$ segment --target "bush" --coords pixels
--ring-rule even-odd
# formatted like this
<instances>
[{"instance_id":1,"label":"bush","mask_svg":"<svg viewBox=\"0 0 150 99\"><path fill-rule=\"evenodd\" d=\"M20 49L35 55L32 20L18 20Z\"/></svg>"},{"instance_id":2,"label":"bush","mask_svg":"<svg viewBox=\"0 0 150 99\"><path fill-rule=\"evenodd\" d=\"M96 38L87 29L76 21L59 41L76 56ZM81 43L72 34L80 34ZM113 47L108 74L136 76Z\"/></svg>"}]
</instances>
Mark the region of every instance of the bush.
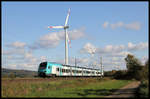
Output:
<instances>
[{"instance_id":1,"label":"bush","mask_svg":"<svg viewBox=\"0 0 150 99\"><path fill-rule=\"evenodd\" d=\"M123 71L119 70L121 71L116 71L113 76L113 78L118 79L127 79L126 75L127 73L128 72L121 70Z\"/></svg>"},{"instance_id":2,"label":"bush","mask_svg":"<svg viewBox=\"0 0 150 99\"><path fill-rule=\"evenodd\" d=\"M149 81L147 80L143 80L145 81L141 81L141 83L137 91L137 93L138 97L143 98L148 98L149 96L149 88L148 90L149 86Z\"/></svg>"}]
</instances>

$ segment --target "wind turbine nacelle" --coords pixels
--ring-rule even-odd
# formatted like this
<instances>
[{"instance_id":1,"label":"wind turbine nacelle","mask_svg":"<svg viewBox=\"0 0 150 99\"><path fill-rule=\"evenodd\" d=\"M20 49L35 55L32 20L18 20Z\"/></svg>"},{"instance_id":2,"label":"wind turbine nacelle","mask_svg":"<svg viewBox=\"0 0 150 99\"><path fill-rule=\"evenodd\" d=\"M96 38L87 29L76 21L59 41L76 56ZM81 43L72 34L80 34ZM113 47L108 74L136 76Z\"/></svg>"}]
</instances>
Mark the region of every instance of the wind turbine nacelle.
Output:
<instances>
[{"instance_id":1,"label":"wind turbine nacelle","mask_svg":"<svg viewBox=\"0 0 150 99\"><path fill-rule=\"evenodd\" d=\"M64 26L64 30L65 29L69 28L69 26Z\"/></svg>"}]
</instances>

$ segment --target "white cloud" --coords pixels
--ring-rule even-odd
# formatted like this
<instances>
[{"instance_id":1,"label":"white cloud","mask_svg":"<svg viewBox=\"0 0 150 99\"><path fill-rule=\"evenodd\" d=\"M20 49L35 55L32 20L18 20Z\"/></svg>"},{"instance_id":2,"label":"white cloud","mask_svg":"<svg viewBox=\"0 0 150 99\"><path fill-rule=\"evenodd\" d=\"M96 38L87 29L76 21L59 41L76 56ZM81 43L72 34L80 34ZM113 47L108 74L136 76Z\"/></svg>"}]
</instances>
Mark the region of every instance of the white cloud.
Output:
<instances>
[{"instance_id":1,"label":"white cloud","mask_svg":"<svg viewBox=\"0 0 150 99\"><path fill-rule=\"evenodd\" d=\"M96 49L96 53L104 54L117 53L121 52L121 51L125 50L126 47L123 45L107 45L103 48L98 48Z\"/></svg>"},{"instance_id":2,"label":"white cloud","mask_svg":"<svg viewBox=\"0 0 150 99\"><path fill-rule=\"evenodd\" d=\"M28 52L24 53L24 56L26 59L31 58L33 57L32 53Z\"/></svg>"},{"instance_id":3,"label":"white cloud","mask_svg":"<svg viewBox=\"0 0 150 99\"><path fill-rule=\"evenodd\" d=\"M5 50L3 48L2 53L2 60L3 62L2 67L7 68L16 69L20 69L35 70L38 66L39 58L35 57L31 51L27 51L27 49L25 49L25 45L24 45L25 43L12 43L8 45L5 47L10 47L9 49Z\"/></svg>"},{"instance_id":4,"label":"white cloud","mask_svg":"<svg viewBox=\"0 0 150 99\"><path fill-rule=\"evenodd\" d=\"M124 58L125 60L125 58L128 54L132 54L133 56L133 53L132 53L128 51L127 52L128 46L122 45L107 45L102 48L98 48L97 46L97 48L93 45L90 43L86 43L80 51L80 53L85 54L92 54L90 53L95 52L94 55L96 56L92 57L91 57L87 60L89 61L84 64L88 64L90 66L97 65L97 67L99 63L100 65L100 56L104 57L103 58L104 71L105 70L117 69L116 68L116 66L119 66L121 70L122 69L126 69L126 64ZM94 51L93 51L90 49L94 49Z\"/></svg>"},{"instance_id":5,"label":"white cloud","mask_svg":"<svg viewBox=\"0 0 150 99\"><path fill-rule=\"evenodd\" d=\"M84 65L88 65L89 61L89 58L78 58L77 61L77 63L81 65L81 64Z\"/></svg>"},{"instance_id":6,"label":"white cloud","mask_svg":"<svg viewBox=\"0 0 150 99\"><path fill-rule=\"evenodd\" d=\"M126 29L139 30L140 30L141 26L139 22L133 22L129 24L125 24L124 26Z\"/></svg>"},{"instance_id":7,"label":"white cloud","mask_svg":"<svg viewBox=\"0 0 150 99\"><path fill-rule=\"evenodd\" d=\"M17 68L17 64L11 63L13 64L8 64L3 68L15 69Z\"/></svg>"},{"instance_id":8,"label":"white cloud","mask_svg":"<svg viewBox=\"0 0 150 99\"><path fill-rule=\"evenodd\" d=\"M110 24L111 28L113 29L121 27L123 27L124 23L122 22L118 22L114 24Z\"/></svg>"},{"instance_id":9,"label":"white cloud","mask_svg":"<svg viewBox=\"0 0 150 99\"><path fill-rule=\"evenodd\" d=\"M4 50L3 49L2 54L5 55L19 55L25 53L25 50L22 48L17 48L19 49L16 48L12 48L14 49Z\"/></svg>"},{"instance_id":10,"label":"white cloud","mask_svg":"<svg viewBox=\"0 0 150 99\"><path fill-rule=\"evenodd\" d=\"M102 49L106 52L119 52L125 49L125 46L123 45L115 45L117 46L111 45L106 45L104 49Z\"/></svg>"},{"instance_id":11,"label":"white cloud","mask_svg":"<svg viewBox=\"0 0 150 99\"><path fill-rule=\"evenodd\" d=\"M128 55L126 54L133 54L129 51L134 51L143 50L147 48L148 48L148 42L142 42L135 44L129 42L127 46L123 45L107 45L102 48L94 47L96 46L90 43L86 43L80 51L81 53L88 54L92 55L94 53L95 56L94 57L90 57L78 58L76 59L78 67L79 66L85 66L91 67L100 63L99 57L102 56L103 56L103 65L105 66L104 69L105 70L114 68L114 66L120 66L121 69L126 69L125 64L124 58ZM38 57L34 56L34 54L23 47L18 48L14 47L10 48L12 49L4 50L2 48L3 59L2 57L3 65L6 67L14 69L22 69L33 70L37 70L39 64L43 61L47 61L47 60L46 56L42 56ZM75 63L75 59L73 58L69 58L69 63L70 65L74 65ZM60 60L56 60L56 62L64 64L64 59ZM141 60L144 65L145 61L148 58L142 57ZM59 33L59 38L61 38L61 36ZM49 39L49 37L46 38ZM7 57L4 57L5 56Z\"/></svg>"},{"instance_id":12,"label":"white cloud","mask_svg":"<svg viewBox=\"0 0 150 99\"><path fill-rule=\"evenodd\" d=\"M37 71L38 67L39 64L37 63L22 63L20 64L16 64L16 68L14 68L14 69L18 68L16 69L28 70L32 70ZM11 65L11 64L10 63L10 65Z\"/></svg>"},{"instance_id":13,"label":"white cloud","mask_svg":"<svg viewBox=\"0 0 150 99\"><path fill-rule=\"evenodd\" d=\"M92 54L90 53L94 52L94 59L93 57L89 58L88 63L88 65L91 64L95 65L100 62L100 56L104 57L103 58L104 71L105 70L117 69L119 67L119 69L127 69L126 67L126 63L124 59L125 59L128 54L135 55L131 52L136 51L138 51L147 49L148 47L148 42L142 42L135 44L134 44L130 42L126 45L128 46L124 45L107 45L102 48L98 47L96 47L90 43L86 43L83 47L82 49L81 47L80 53L85 54ZM144 64L147 58L146 57L142 57L141 60L143 64ZM94 50L94 51L92 50L93 48ZM117 68L116 67L117 65Z\"/></svg>"},{"instance_id":14,"label":"white cloud","mask_svg":"<svg viewBox=\"0 0 150 99\"><path fill-rule=\"evenodd\" d=\"M133 30L140 30L141 26L142 25L138 22L132 22L127 24L123 22L120 21L120 22L113 23L108 22L104 22L103 27L106 28L106 27L110 27L111 29L122 28ZM109 23L109 25L107 24Z\"/></svg>"},{"instance_id":15,"label":"white cloud","mask_svg":"<svg viewBox=\"0 0 150 99\"><path fill-rule=\"evenodd\" d=\"M130 42L128 44L128 49L129 51L133 51L144 50L148 48L148 42L141 42L137 44L134 44Z\"/></svg>"},{"instance_id":16,"label":"white cloud","mask_svg":"<svg viewBox=\"0 0 150 99\"><path fill-rule=\"evenodd\" d=\"M103 25L101 25L105 28L107 28L109 24L109 22L105 21Z\"/></svg>"},{"instance_id":17,"label":"white cloud","mask_svg":"<svg viewBox=\"0 0 150 99\"><path fill-rule=\"evenodd\" d=\"M93 45L90 43L86 43L80 51L80 53L87 53L91 54L91 55L95 53L97 48Z\"/></svg>"},{"instance_id":18,"label":"white cloud","mask_svg":"<svg viewBox=\"0 0 150 99\"><path fill-rule=\"evenodd\" d=\"M49 48L53 48L57 47L60 43L62 41L65 39L65 34L63 30L62 31L50 33L40 37L34 44L29 46L29 48L34 49L39 49L44 48L42 49ZM84 37L85 36L84 29L85 28L79 28L81 29L76 29L69 31L68 32L68 33L70 40L76 40Z\"/></svg>"},{"instance_id":19,"label":"white cloud","mask_svg":"<svg viewBox=\"0 0 150 99\"><path fill-rule=\"evenodd\" d=\"M6 44L7 47L20 48L24 48L26 45L26 43L21 42L17 41L15 42L14 42L10 44Z\"/></svg>"},{"instance_id":20,"label":"white cloud","mask_svg":"<svg viewBox=\"0 0 150 99\"><path fill-rule=\"evenodd\" d=\"M41 55L40 60L44 62L45 61L47 60L46 56L42 56Z\"/></svg>"},{"instance_id":21,"label":"white cloud","mask_svg":"<svg viewBox=\"0 0 150 99\"><path fill-rule=\"evenodd\" d=\"M85 37L85 28L81 28L79 29L75 29L71 31L69 31L69 34L68 32L69 37L71 40L75 40Z\"/></svg>"},{"instance_id":22,"label":"white cloud","mask_svg":"<svg viewBox=\"0 0 150 99\"><path fill-rule=\"evenodd\" d=\"M116 56L123 57L125 57L129 54L133 55L133 53L125 51L123 51L121 52L116 54Z\"/></svg>"},{"instance_id":23,"label":"white cloud","mask_svg":"<svg viewBox=\"0 0 150 99\"><path fill-rule=\"evenodd\" d=\"M6 55L2 56L3 58L2 57L3 65L2 63L3 68L17 69L32 70L36 70L37 71L38 66L41 61L40 58L35 57L31 52L27 52L20 54L18 58L17 54L14 53L13 55Z\"/></svg>"}]
</instances>

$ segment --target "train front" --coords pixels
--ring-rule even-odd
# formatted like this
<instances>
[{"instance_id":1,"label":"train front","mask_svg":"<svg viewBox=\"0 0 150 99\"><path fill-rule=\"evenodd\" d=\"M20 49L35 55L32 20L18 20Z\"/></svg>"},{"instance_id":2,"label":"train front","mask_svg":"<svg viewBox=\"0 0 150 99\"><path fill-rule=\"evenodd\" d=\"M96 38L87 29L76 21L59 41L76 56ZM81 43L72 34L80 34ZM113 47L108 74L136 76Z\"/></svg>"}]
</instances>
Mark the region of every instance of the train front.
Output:
<instances>
[{"instance_id":1,"label":"train front","mask_svg":"<svg viewBox=\"0 0 150 99\"><path fill-rule=\"evenodd\" d=\"M47 76L46 75L47 63L48 62L43 62L41 63L40 64L38 70L38 76L43 77Z\"/></svg>"}]
</instances>

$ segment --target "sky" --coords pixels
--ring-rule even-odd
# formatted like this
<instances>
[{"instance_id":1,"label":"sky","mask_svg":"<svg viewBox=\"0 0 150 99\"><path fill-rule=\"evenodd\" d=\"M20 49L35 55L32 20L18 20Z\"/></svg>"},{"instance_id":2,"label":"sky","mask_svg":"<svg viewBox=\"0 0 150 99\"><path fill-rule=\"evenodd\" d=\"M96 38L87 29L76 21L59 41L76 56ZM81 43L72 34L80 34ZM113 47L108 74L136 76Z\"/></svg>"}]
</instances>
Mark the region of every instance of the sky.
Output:
<instances>
[{"instance_id":1,"label":"sky","mask_svg":"<svg viewBox=\"0 0 150 99\"><path fill-rule=\"evenodd\" d=\"M55 62L59 63L64 64L65 52L65 37L63 29L51 29L46 27L51 26L64 25L68 10L70 7L70 14L68 22L69 27L68 32L69 38L71 42L69 49L69 64L74 66L76 57L78 67L79 66L96 68L100 68L100 57L102 57L102 62L104 67L104 71L115 70L115 69L124 70L126 69L126 64L124 59L128 54L132 54L136 57L144 64L148 57L148 6L148 2L64 2L12 2L3 2L1 3L2 7L1 9L2 13L2 31L1 35L2 39L2 68L18 69L29 70L37 71L39 64L44 61Z\"/></svg>"}]
</instances>

